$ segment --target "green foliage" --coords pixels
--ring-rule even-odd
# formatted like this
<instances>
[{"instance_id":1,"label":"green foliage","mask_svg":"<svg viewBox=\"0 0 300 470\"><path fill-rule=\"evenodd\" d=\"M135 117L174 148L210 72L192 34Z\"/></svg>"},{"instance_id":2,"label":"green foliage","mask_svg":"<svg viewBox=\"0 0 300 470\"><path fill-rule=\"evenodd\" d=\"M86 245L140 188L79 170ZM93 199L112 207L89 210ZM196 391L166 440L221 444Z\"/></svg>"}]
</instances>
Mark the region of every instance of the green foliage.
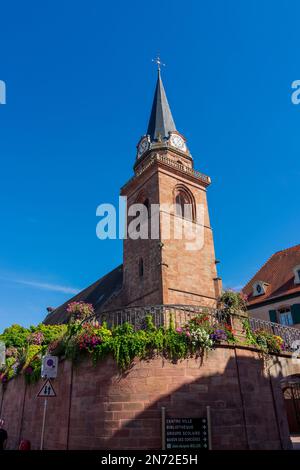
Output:
<instances>
[{"instance_id":1,"label":"green foliage","mask_svg":"<svg viewBox=\"0 0 300 470\"><path fill-rule=\"evenodd\" d=\"M223 292L219 300L224 311L229 314L237 314L242 311L246 311L247 309L247 298L244 294L240 292L236 292L232 290L228 290Z\"/></svg>"},{"instance_id":2,"label":"green foliage","mask_svg":"<svg viewBox=\"0 0 300 470\"><path fill-rule=\"evenodd\" d=\"M66 325L48 325L40 324L36 327L31 327L32 331L35 332L39 332L43 333L44 337L44 344L48 345L50 343L62 337L66 334L68 326Z\"/></svg>"},{"instance_id":3,"label":"green foliage","mask_svg":"<svg viewBox=\"0 0 300 470\"><path fill-rule=\"evenodd\" d=\"M40 379L41 375L41 358L37 356L36 356L24 370L24 375L26 383L30 384L36 382Z\"/></svg>"},{"instance_id":4,"label":"green foliage","mask_svg":"<svg viewBox=\"0 0 300 470\"><path fill-rule=\"evenodd\" d=\"M25 347L27 343L27 338L31 331L32 330L28 329L16 324L15 324L10 327L5 329L3 332L0 336L0 341L4 342L7 348L10 347L14 347L18 348Z\"/></svg>"},{"instance_id":5,"label":"green foliage","mask_svg":"<svg viewBox=\"0 0 300 470\"><path fill-rule=\"evenodd\" d=\"M125 323L110 330L104 322L101 326L97 321L91 322L72 317L72 321L67 325L47 325L41 324L35 327L26 328L16 325L6 329L0 336L0 340L4 341L7 347L6 356L6 363L0 372L0 382L5 383L19 373L23 374L27 383L32 383L38 380L40 376L42 355L48 353L59 356L64 356L76 363L84 354L90 356L95 363L111 354L121 370L129 369L135 358L146 359L156 355L160 355L175 361L208 351L221 342L232 344L236 343L235 333L229 324L212 324L210 315L205 312L191 319L183 326L176 328L173 316L169 317L169 326L157 328L154 324L152 315L147 315L145 329L135 330L132 324ZM247 344L251 344L263 351L279 352L285 347L281 338L262 331L252 332L248 320L243 323ZM225 292L222 297L222 302L227 313L239 310L243 307L243 299L233 292ZM91 307L80 304L73 304L71 308L83 317L91 312Z\"/></svg>"},{"instance_id":6,"label":"green foliage","mask_svg":"<svg viewBox=\"0 0 300 470\"><path fill-rule=\"evenodd\" d=\"M164 335L163 352L166 357L174 360L178 359L182 359L188 356L191 349L191 345L189 345L187 336L179 333L173 329L169 328L169 329L165 330Z\"/></svg>"},{"instance_id":7,"label":"green foliage","mask_svg":"<svg viewBox=\"0 0 300 470\"><path fill-rule=\"evenodd\" d=\"M251 345L257 345L257 343L255 335L253 333L248 319L247 319L243 321L243 330L245 334L246 338L246 344Z\"/></svg>"},{"instance_id":8,"label":"green foliage","mask_svg":"<svg viewBox=\"0 0 300 470\"><path fill-rule=\"evenodd\" d=\"M252 331L250 325L249 320L245 320L243 323L243 327L247 340L247 344L252 345L262 350L265 354L275 353L279 353L285 350L285 346L284 341L281 337L261 329L257 329L256 331Z\"/></svg>"},{"instance_id":9,"label":"green foliage","mask_svg":"<svg viewBox=\"0 0 300 470\"><path fill-rule=\"evenodd\" d=\"M147 349L147 332L143 330L135 331L132 325L128 323L124 323L124 324L113 329L112 334L110 341L110 348L113 355L117 363L121 369L125 369L129 367L135 357L145 357Z\"/></svg>"},{"instance_id":10,"label":"green foliage","mask_svg":"<svg viewBox=\"0 0 300 470\"><path fill-rule=\"evenodd\" d=\"M47 347L51 342L61 340L66 333L67 329L67 325L48 325L41 324L27 328L18 325L14 325L4 330L0 337L0 341L4 342L6 346L6 363L2 371L0 379L3 384L19 373L23 373L27 382L32 383L40 378L41 361L42 355L46 353ZM32 338L37 337L43 338L41 344L32 344Z\"/></svg>"}]
</instances>

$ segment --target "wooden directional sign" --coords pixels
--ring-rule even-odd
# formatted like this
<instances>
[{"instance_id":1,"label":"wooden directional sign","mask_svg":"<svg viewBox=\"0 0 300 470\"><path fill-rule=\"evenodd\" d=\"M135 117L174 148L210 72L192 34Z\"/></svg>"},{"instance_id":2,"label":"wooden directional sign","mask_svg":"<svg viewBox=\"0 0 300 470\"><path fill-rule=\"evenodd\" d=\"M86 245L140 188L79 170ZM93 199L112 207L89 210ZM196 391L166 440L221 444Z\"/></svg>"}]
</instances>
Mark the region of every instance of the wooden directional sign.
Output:
<instances>
[{"instance_id":1,"label":"wooden directional sign","mask_svg":"<svg viewBox=\"0 0 300 470\"><path fill-rule=\"evenodd\" d=\"M200 418L170 418L166 417L165 424L165 449L194 449L209 450L209 438L208 421L206 417Z\"/></svg>"},{"instance_id":2,"label":"wooden directional sign","mask_svg":"<svg viewBox=\"0 0 300 470\"><path fill-rule=\"evenodd\" d=\"M46 380L39 392L37 396L37 397L48 398L52 397L56 397L56 394L52 384L50 380L48 380L50 379Z\"/></svg>"}]
</instances>

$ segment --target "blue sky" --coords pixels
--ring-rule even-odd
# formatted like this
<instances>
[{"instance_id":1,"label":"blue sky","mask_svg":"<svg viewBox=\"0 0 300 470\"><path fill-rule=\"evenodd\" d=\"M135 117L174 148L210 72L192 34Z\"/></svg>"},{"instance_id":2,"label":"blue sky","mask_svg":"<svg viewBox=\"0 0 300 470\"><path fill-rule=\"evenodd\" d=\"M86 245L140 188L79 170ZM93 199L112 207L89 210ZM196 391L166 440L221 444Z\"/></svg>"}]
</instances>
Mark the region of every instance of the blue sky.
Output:
<instances>
[{"instance_id":1,"label":"blue sky","mask_svg":"<svg viewBox=\"0 0 300 470\"><path fill-rule=\"evenodd\" d=\"M26 325L39 322L44 318L47 306L56 306L122 262L122 241L99 241L95 235L97 205L103 202L117 203L120 188L132 174L136 143L146 130L157 73L151 60L159 51L164 62L163 79L177 128L186 136L197 169L211 176L213 182L208 195L217 256L221 261L219 271L226 287L236 287L244 284L273 252L299 243L300 107L291 104L291 83L300 78L299 29L300 4L296 1L239 0L193 1L117 1L113 2L56 0L49 2L1 2L0 77L7 84L7 104L0 106L0 186L1 208L0 253L0 329L17 322Z\"/></svg>"}]
</instances>

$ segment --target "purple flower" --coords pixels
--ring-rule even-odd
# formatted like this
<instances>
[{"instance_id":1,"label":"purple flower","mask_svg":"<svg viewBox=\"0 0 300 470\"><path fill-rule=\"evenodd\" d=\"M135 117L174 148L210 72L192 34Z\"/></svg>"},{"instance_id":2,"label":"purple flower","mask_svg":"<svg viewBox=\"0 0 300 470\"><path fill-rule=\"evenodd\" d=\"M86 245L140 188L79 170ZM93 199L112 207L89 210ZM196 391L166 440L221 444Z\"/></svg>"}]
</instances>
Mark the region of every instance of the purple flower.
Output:
<instances>
[{"instance_id":1,"label":"purple flower","mask_svg":"<svg viewBox=\"0 0 300 470\"><path fill-rule=\"evenodd\" d=\"M224 330L220 329L216 329L210 336L213 341L226 341L227 339L227 334Z\"/></svg>"}]
</instances>

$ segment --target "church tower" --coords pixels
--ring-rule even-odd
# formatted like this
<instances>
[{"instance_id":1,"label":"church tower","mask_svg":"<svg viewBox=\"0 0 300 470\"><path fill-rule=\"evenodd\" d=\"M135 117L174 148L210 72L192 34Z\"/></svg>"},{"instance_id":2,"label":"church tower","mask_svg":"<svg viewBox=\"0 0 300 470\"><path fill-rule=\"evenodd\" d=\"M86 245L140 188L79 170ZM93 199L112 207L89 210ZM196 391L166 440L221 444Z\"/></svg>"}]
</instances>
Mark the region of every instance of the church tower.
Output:
<instances>
[{"instance_id":1,"label":"church tower","mask_svg":"<svg viewBox=\"0 0 300 470\"><path fill-rule=\"evenodd\" d=\"M209 218L206 194L207 189L210 184L210 178L194 169L193 159L188 149L185 137L177 129L170 109L161 77L160 62L158 58L158 75L147 132L138 143L133 177L121 190L121 195L127 197L128 210L134 204L142 204L149 212L149 216L143 219L137 228L142 230L144 224L148 225L147 237L133 239L130 235L124 240L123 279L122 300L123 306L140 306L164 304L198 305L214 307L221 291L221 281L217 275L213 236ZM192 243L176 232L175 225L191 227L196 235ZM128 216L128 225L133 218Z\"/></svg>"}]
</instances>

